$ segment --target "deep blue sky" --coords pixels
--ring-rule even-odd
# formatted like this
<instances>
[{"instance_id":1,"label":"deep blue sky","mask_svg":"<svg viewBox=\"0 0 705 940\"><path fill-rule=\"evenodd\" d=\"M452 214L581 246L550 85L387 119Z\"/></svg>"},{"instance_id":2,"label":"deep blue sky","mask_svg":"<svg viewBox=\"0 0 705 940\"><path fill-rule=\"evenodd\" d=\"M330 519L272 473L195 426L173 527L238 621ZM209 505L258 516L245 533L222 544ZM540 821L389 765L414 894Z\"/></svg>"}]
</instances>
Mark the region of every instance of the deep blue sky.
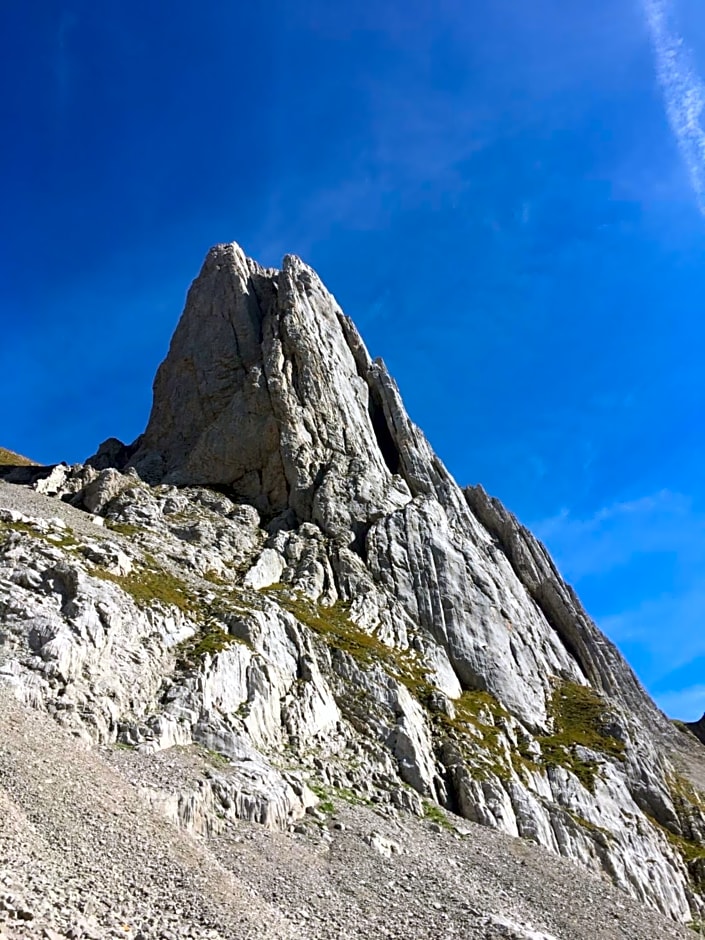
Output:
<instances>
[{"instance_id":1,"label":"deep blue sky","mask_svg":"<svg viewBox=\"0 0 705 940\"><path fill-rule=\"evenodd\" d=\"M597 621L619 644L660 704L678 717L695 718L705 709L705 490L702 437L705 270L705 137L699 130L700 74L705 74L705 13L695 0L675 5L658 0L476 0L264 3L35 0L0 12L4 198L0 226L3 398L0 443L44 462L83 460L108 435L132 441L146 425L154 370L164 355L188 286L211 243L235 240L265 265L292 251L314 266L396 377L410 412L460 482L480 482L544 538Z\"/></svg>"}]
</instances>

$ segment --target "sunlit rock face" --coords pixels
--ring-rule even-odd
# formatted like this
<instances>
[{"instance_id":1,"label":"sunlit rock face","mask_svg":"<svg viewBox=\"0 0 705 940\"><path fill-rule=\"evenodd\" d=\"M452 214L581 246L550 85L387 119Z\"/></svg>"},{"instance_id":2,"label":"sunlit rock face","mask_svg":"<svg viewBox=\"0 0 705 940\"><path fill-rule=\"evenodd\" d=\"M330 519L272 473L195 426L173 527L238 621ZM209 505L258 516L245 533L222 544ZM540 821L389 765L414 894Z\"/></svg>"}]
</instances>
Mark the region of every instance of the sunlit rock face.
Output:
<instances>
[{"instance_id":1,"label":"sunlit rock face","mask_svg":"<svg viewBox=\"0 0 705 940\"><path fill-rule=\"evenodd\" d=\"M1 640L0 675L28 702L45 707L87 739L132 745L143 755L195 743L223 756L226 764L205 790L149 787L154 802L183 824L207 833L225 814L244 815L275 828L288 826L316 801L316 788L328 787L419 815L433 801L468 819L523 837L608 876L633 895L679 920L698 910L697 876L687 851L705 832L698 796L675 770L668 755L678 735L652 703L621 656L592 623L538 541L480 488L460 489L405 412L398 390L381 361L372 362L356 330L312 271L297 258L286 257L280 271L263 269L231 244L210 251L155 380L153 408L146 431L133 446L110 440L85 467L59 468L37 482L32 505L0 516L0 600L8 622ZM56 529L54 494L93 514L92 530L77 511Z\"/></svg>"}]
</instances>

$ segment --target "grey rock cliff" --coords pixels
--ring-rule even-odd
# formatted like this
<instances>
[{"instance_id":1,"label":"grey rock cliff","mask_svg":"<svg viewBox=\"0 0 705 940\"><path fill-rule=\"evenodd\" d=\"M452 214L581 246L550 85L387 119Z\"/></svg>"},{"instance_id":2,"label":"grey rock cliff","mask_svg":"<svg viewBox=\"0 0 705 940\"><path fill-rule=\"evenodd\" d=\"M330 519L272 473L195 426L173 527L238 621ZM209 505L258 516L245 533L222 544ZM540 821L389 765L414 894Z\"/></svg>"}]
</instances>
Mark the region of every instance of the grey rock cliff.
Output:
<instances>
[{"instance_id":1,"label":"grey rock cliff","mask_svg":"<svg viewBox=\"0 0 705 940\"><path fill-rule=\"evenodd\" d=\"M411 497L403 480L387 465L374 428L387 446L390 465L398 462L382 410L371 389L372 368L362 342L314 273L295 257L286 256L281 272L267 271L245 257L236 244L213 248L191 290L167 357L158 372L154 389L154 404L148 426L130 463L155 480L180 484L188 483L228 485L237 496L249 500L270 515L292 510L299 522L313 521L330 535L356 528L406 502Z\"/></svg>"},{"instance_id":2,"label":"grey rock cliff","mask_svg":"<svg viewBox=\"0 0 705 940\"><path fill-rule=\"evenodd\" d=\"M524 838L609 877L625 891L680 921L700 912L699 848L705 828L705 802L674 762L678 733L653 704L620 654L592 623L542 547L501 505L478 488L460 489L406 414L398 390L381 361L372 361L354 327L311 269L289 256L280 271L262 269L231 244L210 251L155 381L153 409L145 433L128 448L111 439L86 466L60 467L36 477L34 498L0 517L0 598L6 623L0 645L0 677L26 701L45 708L85 739L134 746L141 755L198 744L224 756L228 768L204 784L164 792L147 780L150 801L193 830L212 833L236 815L283 829L305 816L320 792L342 793L421 816L435 802L468 819ZM85 527L76 511L60 526L44 506L68 500L108 528Z\"/></svg>"}]
</instances>

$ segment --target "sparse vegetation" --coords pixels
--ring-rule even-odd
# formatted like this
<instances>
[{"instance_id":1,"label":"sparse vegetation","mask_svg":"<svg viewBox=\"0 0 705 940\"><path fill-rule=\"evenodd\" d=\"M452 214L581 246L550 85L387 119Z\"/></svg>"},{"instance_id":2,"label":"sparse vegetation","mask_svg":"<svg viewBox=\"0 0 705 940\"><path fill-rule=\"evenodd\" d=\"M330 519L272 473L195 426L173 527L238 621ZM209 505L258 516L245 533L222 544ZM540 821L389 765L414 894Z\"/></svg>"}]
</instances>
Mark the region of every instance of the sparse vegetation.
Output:
<instances>
[{"instance_id":1,"label":"sparse vegetation","mask_svg":"<svg viewBox=\"0 0 705 940\"><path fill-rule=\"evenodd\" d=\"M177 608L193 619L202 619L204 612L200 600L177 578L162 568L158 567L154 559L148 558L146 566L134 570L128 575L119 575L108 572L98 567L92 568L92 575L114 582L131 596L139 607L148 607L156 603Z\"/></svg>"},{"instance_id":2,"label":"sparse vegetation","mask_svg":"<svg viewBox=\"0 0 705 940\"><path fill-rule=\"evenodd\" d=\"M423 810L424 818L429 821L434 822L446 829L451 830L453 827L440 807L436 804L426 800L423 803Z\"/></svg>"},{"instance_id":3,"label":"sparse vegetation","mask_svg":"<svg viewBox=\"0 0 705 940\"><path fill-rule=\"evenodd\" d=\"M219 623L211 622L191 638L178 645L177 652L177 660L182 667L188 667L199 662L207 655L214 656L230 647L233 643L242 643L245 642L225 631Z\"/></svg>"},{"instance_id":4,"label":"sparse vegetation","mask_svg":"<svg viewBox=\"0 0 705 940\"><path fill-rule=\"evenodd\" d=\"M309 783L309 789L318 797L319 801L316 808L321 812L331 816L335 811L335 807L329 795L328 789L319 784Z\"/></svg>"},{"instance_id":5,"label":"sparse vegetation","mask_svg":"<svg viewBox=\"0 0 705 940\"><path fill-rule=\"evenodd\" d=\"M212 765L219 768L224 768L229 766L231 762L226 756L215 750L208 748L204 748L204 751L207 758Z\"/></svg>"},{"instance_id":6,"label":"sparse vegetation","mask_svg":"<svg viewBox=\"0 0 705 940\"><path fill-rule=\"evenodd\" d=\"M215 572L211 570L207 570L202 576L205 580L215 585L220 586L225 586L229 583L225 579L220 576Z\"/></svg>"},{"instance_id":7,"label":"sparse vegetation","mask_svg":"<svg viewBox=\"0 0 705 940\"><path fill-rule=\"evenodd\" d=\"M597 759L584 757L577 752L579 747L618 760L624 760L625 744L609 733L609 716L608 705L594 689L571 682L563 682L555 689L550 703L549 714L553 722L553 734L537 738L542 749L541 763L548 767L561 766L572 772L589 791L594 792L596 780L599 774L600 764Z\"/></svg>"},{"instance_id":8,"label":"sparse vegetation","mask_svg":"<svg viewBox=\"0 0 705 940\"><path fill-rule=\"evenodd\" d=\"M9 466L39 466L36 462L14 452L0 447L0 465Z\"/></svg>"},{"instance_id":9,"label":"sparse vegetation","mask_svg":"<svg viewBox=\"0 0 705 940\"><path fill-rule=\"evenodd\" d=\"M705 846L700 842L675 833L649 814L645 814L653 826L662 832L673 847L681 856L688 870L690 880L695 889L701 893L705 893Z\"/></svg>"},{"instance_id":10,"label":"sparse vegetation","mask_svg":"<svg viewBox=\"0 0 705 940\"><path fill-rule=\"evenodd\" d=\"M144 531L139 526L129 523L116 522L116 521L107 518L105 521L106 526L112 531L127 537L132 537Z\"/></svg>"},{"instance_id":11,"label":"sparse vegetation","mask_svg":"<svg viewBox=\"0 0 705 940\"><path fill-rule=\"evenodd\" d=\"M74 548L78 543L74 536L66 530L56 531L43 531L31 524L23 522L0 522L0 536L15 532L28 535L36 539L41 540L52 546L63 548Z\"/></svg>"},{"instance_id":12,"label":"sparse vegetation","mask_svg":"<svg viewBox=\"0 0 705 940\"><path fill-rule=\"evenodd\" d=\"M553 733L538 738L542 755L535 756L525 740L517 749L507 749L502 742L502 722L510 717L495 697L483 690L466 690L453 704L454 716L432 708L432 696L437 691L411 653L386 646L379 638L360 629L349 617L349 605L340 601L330 606L319 605L297 594L284 584L276 584L262 590L275 596L278 603L325 640L330 647L351 655L363 666L380 666L389 675L404 684L416 699L431 712L430 719L440 733L457 747L469 772L478 780L491 775L507 780L513 770L525 778L528 772L536 772L552 766L562 766L575 775L586 788L593 792L600 769L600 760L579 753L582 748L615 760L624 760L625 744L610 733L609 706L593 688L563 681L555 690L549 706L549 715L553 723Z\"/></svg>"},{"instance_id":13,"label":"sparse vegetation","mask_svg":"<svg viewBox=\"0 0 705 940\"><path fill-rule=\"evenodd\" d=\"M582 828L595 835L600 835L607 839L612 839L613 835L610 831L594 823L577 813L570 810L566 810L571 818Z\"/></svg>"},{"instance_id":14,"label":"sparse vegetation","mask_svg":"<svg viewBox=\"0 0 705 940\"><path fill-rule=\"evenodd\" d=\"M361 665L367 667L379 666L391 677L402 683L423 705L427 705L428 697L435 689L410 651L400 650L386 645L375 635L362 630L350 617L350 605L343 601L338 601L332 605L317 604L293 591L288 585L279 583L262 589L263 593L273 595L279 604L324 640L330 648L350 655Z\"/></svg>"},{"instance_id":15,"label":"sparse vegetation","mask_svg":"<svg viewBox=\"0 0 705 940\"><path fill-rule=\"evenodd\" d=\"M349 605L341 600L330 606L320 605L292 591L287 585L276 584L262 590L266 593L275 593L277 602L296 617L303 624L325 639L330 646L347 653L365 665L391 665L393 661L393 651L374 635L366 633L354 624L349 615Z\"/></svg>"},{"instance_id":16,"label":"sparse vegetation","mask_svg":"<svg viewBox=\"0 0 705 940\"><path fill-rule=\"evenodd\" d=\"M508 779L510 772L506 751L500 743L501 729L499 722L508 717L508 713L490 693L479 690L466 690L453 703L455 714L454 718L439 711L433 714L433 721L439 731L452 740L460 751L469 773L476 779L484 779L490 774L502 779Z\"/></svg>"}]
</instances>

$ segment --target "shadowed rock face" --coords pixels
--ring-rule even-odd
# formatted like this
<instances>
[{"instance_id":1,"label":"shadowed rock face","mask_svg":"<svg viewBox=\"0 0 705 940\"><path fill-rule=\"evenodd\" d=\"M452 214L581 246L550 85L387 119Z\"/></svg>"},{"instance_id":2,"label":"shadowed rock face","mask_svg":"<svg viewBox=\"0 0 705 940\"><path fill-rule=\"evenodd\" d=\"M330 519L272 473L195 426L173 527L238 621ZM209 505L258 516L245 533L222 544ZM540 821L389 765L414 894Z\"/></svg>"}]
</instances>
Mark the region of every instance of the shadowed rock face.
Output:
<instances>
[{"instance_id":1,"label":"shadowed rock face","mask_svg":"<svg viewBox=\"0 0 705 940\"><path fill-rule=\"evenodd\" d=\"M471 820L525 837L611 877L626 890L680 920L700 907L682 857L658 827L668 828L684 851L705 833L705 806L676 780L667 752L674 733L618 652L593 624L539 542L479 486L461 490L408 417L395 384L380 360L372 361L353 325L310 269L294 256L285 258L281 270L262 269L233 244L213 248L191 289L169 351L155 378L153 410L145 433L129 447L111 438L84 467L56 467L33 482L39 494L58 496L106 520L124 534L126 558L92 538L76 547L28 516L6 516L7 546L0 551L0 601L12 614L6 636L18 653L3 670L25 699L64 713L85 737L134 744L146 751L197 741L258 772L247 813L280 826L303 812L308 793L268 764L278 754L320 772L321 782L423 812L421 798L433 800ZM210 826L213 794L205 793L191 816ZM229 784L228 806L244 814L240 777ZM188 640L198 652L187 667L171 651ZM25 531L36 523L51 543L48 551ZM152 590L163 606L144 612L144 596Z\"/></svg>"},{"instance_id":2,"label":"shadowed rock face","mask_svg":"<svg viewBox=\"0 0 705 940\"><path fill-rule=\"evenodd\" d=\"M697 722L686 722L687 726L700 741L705 744L705 714Z\"/></svg>"}]
</instances>

